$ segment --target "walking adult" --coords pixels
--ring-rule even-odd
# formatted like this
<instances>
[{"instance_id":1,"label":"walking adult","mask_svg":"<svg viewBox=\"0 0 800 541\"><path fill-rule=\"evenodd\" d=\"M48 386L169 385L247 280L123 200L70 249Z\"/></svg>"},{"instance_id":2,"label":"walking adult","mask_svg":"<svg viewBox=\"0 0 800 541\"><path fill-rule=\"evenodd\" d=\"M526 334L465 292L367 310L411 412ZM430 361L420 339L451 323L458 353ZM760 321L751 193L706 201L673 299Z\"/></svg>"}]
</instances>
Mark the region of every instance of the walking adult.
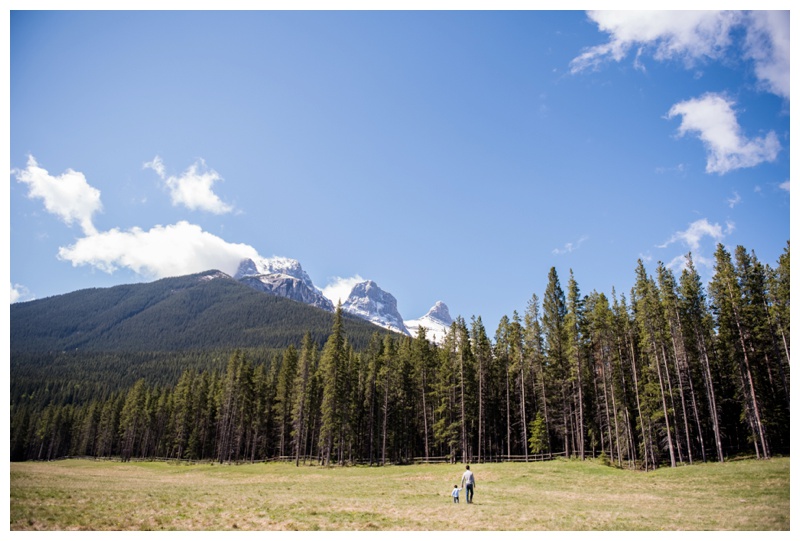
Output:
<instances>
[{"instance_id":1,"label":"walking adult","mask_svg":"<svg viewBox=\"0 0 800 541\"><path fill-rule=\"evenodd\" d=\"M466 465L466 470L462 475L461 484L462 488L466 488L466 500L468 504L472 503L475 481L474 474L470 470L470 466Z\"/></svg>"}]
</instances>

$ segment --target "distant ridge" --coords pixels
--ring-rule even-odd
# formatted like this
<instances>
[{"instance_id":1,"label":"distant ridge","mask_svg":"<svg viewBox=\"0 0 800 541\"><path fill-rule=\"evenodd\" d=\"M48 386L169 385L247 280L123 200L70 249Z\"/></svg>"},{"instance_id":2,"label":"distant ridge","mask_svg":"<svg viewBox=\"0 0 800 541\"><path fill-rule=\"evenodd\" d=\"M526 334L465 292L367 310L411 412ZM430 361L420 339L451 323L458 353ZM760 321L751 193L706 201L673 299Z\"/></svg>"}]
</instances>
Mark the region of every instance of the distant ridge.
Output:
<instances>
[{"instance_id":1,"label":"distant ridge","mask_svg":"<svg viewBox=\"0 0 800 541\"><path fill-rule=\"evenodd\" d=\"M256 290L219 271L213 270L187 276L167 278L148 283L121 285L108 288L93 288L27 302L15 303L10 306L10 341L12 356L15 352L100 351L174 351L192 349L282 348L290 344L299 345L306 330L321 345L329 335L334 315L326 310ZM372 333L388 331L345 313L345 330L352 345L357 349L365 347Z\"/></svg>"}]
</instances>

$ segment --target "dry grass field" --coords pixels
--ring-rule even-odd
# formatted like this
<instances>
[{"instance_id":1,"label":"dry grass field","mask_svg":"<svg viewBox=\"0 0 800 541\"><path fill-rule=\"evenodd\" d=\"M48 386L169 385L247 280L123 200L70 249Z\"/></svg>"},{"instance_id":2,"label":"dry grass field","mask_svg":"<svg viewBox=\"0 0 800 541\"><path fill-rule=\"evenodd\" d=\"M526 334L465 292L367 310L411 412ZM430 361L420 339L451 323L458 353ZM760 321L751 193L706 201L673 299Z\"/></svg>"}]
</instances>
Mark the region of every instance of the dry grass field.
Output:
<instances>
[{"instance_id":1,"label":"dry grass field","mask_svg":"<svg viewBox=\"0 0 800 541\"><path fill-rule=\"evenodd\" d=\"M451 503L450 492L463 471L462 465L435 465L329 468L276 463L245 465L192 465L73 460L44 463L10 463L10 530L340 530L581 530L788 530L790 525L790 458L778 458L767 461L749 460L669 468L646 473L619 470L593 462L559 460L542 463L473 464L477 483L473 505Z\"/></svg>"}]
</instances>

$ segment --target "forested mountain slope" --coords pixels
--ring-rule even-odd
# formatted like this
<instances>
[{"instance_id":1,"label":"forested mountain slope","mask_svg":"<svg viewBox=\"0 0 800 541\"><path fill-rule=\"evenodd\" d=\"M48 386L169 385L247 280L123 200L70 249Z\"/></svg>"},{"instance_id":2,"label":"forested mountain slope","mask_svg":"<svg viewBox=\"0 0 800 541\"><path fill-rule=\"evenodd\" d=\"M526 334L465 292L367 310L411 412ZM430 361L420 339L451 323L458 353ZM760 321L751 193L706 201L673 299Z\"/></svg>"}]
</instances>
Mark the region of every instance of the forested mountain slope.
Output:
<instances>
[{"instance_id":1,"label":"forested mountain slope","mask_svg":"<svg viewBox=\"0 0 800 541\"><path fill-rule=\"evenodd\" d=\"M251 348L283 348L291 344L299 345L305 332L309 331L315 341L323 343L330 332L333 314L298 302L256 291L218 271L209 271L204 273L160 280L153 282L83 290L29 302L12 304L10 311L10 341L12 354L72 351L97 352L140 352ZM345 317L345 326L352 345L357 349L364 347L377 327L354 317Z\"/></svg>"}]
</instances>

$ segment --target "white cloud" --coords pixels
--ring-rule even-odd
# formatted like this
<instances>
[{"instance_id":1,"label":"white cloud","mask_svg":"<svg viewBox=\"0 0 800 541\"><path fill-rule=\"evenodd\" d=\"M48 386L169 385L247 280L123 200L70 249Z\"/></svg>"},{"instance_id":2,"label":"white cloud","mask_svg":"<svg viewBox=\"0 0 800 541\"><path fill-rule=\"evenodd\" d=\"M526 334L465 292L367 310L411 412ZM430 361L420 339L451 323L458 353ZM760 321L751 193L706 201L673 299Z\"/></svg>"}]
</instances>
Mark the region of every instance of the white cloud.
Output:
<instances>
[{"instance_id":1,"label":"white cloud","mask_svg":"<svg viewBox=\"0 0 800 541\"><path fill-rule=\"evenodd\" d=\"M120 268L128 268L141 275L152 278L183 275L214 269L233 275L242 259L259 257L257 251L251 246L244 244L232 244L185 221L165 226L158 225L147 231L135 227L126 231L115 229L81 238L73 245L59 249L58 258L69 261L75 266L88 265L110 273Z\"/></svg>"},{"instance_id":2,"label":"white cloud","mask_svg":"<svg viewBox=\"0 0 800 541\"><path fill-rule=\"evenodd\" d=\"M692 260L696 267L704 267L709 270L713 269L714 265L714 259L706 257L699 253L692 252ZM675 256L668 264L667 262L666 267L672 269L674 272L679 273L683 271L687 266L686 254Z\"/></svg>"},{"instance_id":3,"label":"white cloud","mask_svg":"<svg viewBox=\"0 0 800 541\"><path fill-rule=\"evenodd\" d=\"M19 284L10 284L10 303L12 304L24 300L30 296L30 292L26 287Z\"/></svg>"},{"instance_id":4,"label":"white cloud","mask_svg":"<svg viewBox=\"0 0 800 541\"><path fill-rule=\"evenodd\" d=\"M790 180L787 180L779 185L779 188L786 191L786 192L790 192Z\"/></svg>"},{"instance_id":5,"label":"white cloud","mask_svg":"<svg viewBox=\"0 0 800 541\"><path fill-rule=\"evenodd\" d=\"M653 57L658 60L681 58L691 65L693 60L704 57L718 58L730 43L730 28L740 22L742 15L734 12L688 11L590 11L587 16L598 25L601 31L611 34L608 42L588 49L571 62L571 72L575 73L591 67L596 67L608 58L618 62L625 58L632 49L637 49L636 62L641 63L641 57L646 48L654 48Z\"/></svg>"},{"instance_id":6,"label":"white cloud","mask_svg":"<svg viewBox=\"0 0 800 541\"><path fill-rule=\"evenodd\" d=\"M166 179L165 168L162 160L158 155L150 162L148 162L143 165L143 168L149 168L156 172L162 179Z\"/></svg>"},{"instance_id":7,"label":"white cloud","mask_svg":"<svg viewBox=\"0 0 800 541\"><path fill-rule=\"evenodd\" d=\"M790 28L788 11L760 11L750 11L749 16L751 23L748 27L745 44L746 55L754 60L756 75L766 90L774 94L788 99L790 94Z\"/></svg>"},{"instance_id":8,"label":"white cloud","mask_svg":"<svg viewBox=\"0 0 800 541\"><path fill-rule=\"evenodd\" d=\"M679 242L690 249L694 263L710 270L714 264L713 259L705 256L701 246L704 238L709 237L719 243L723 238L733 232L736 224L727 221L724 227L717 223L712 224L704 217L690 224L686 230L674 233L670 239L657 248L665 248L674 243ZM667 267L679 272L686 266L686 254L682 253L667 263Z\"/></svg>"},{"instance_id":9,"label":"white cloud","mask_svg":"<svg viewBox=\"0 0 800 541\"><path fill-rule=\"evenodd\" d=\"M742 201L741 197L738 193L734 191L733 196L727 199L730 208L733 208Z\"/></svg>"},{"instance_id":10,"label":"white cloud","mask_svg":"<svg viewBox=\"0 0 800 541\"><path fill-rule=\"evenodd\" d=\"M89 185L85 177L82 173L68 169L60 176L51 176L45 168L40 167L33 156L28 156L27 167L23 170L12 170L18 181L27 184L29 188L28 197L42 199L48 212L57 216L68 225L78 221L85 235L90 235L96 233L92 218L94 213L102 210L102 204L100 198L100 191Z\"/></svg>"},{"instance_id":11,"label":"white cloud","mask_svg":"<svg viewBox=\"0 0 800 541\"><path fill-rule=\"evenodd\" d=\"M742 46L745 57L753 61L755 73L765 90L789 99L789 11L758 11L748 12L726 11L674 11L592 11L587 14L609 38L609 42L589 48L571 62L570 69L573 74L589 68L596 68L606 60L622 61L631 51L635 50L634 67L643 69L642 56L650 50L657 61L678 59L684 61L687 67L693 68L699 59L721 59L734 44L740 30L744 29Z\"/></svg>"},{"instance_id":12,"label":"white cloud","mask_svg":"<svg viewBox=\"0 0 800 541\"><path fill-rule=\"evenodd\" d=\"M335 277L331 278L328 285L323 288L322 292L325 297L332 301L334 305L338 304L341 299L342 304L347 300L354 286L359 283L365 281L362 277L356 274L355 276L349 278Z\"/></svg>"},{"instance_id":13,"label":"white cloud","mask_svg":"<svg viewBox=\"0 0 800 541\"><path fill-rule=\"evenodd\" d=\"M723 174L736 169L755 166L766 161L774 161L781 147L775 134L772 130L764 136L748 139L743 135L733 107L734 103L719 94L708 93L698 98L691 99L673 105L666 118L672 118L679 115L683 118L677 132L680 136L690 133L696 134L705 145L707 152L706 172Z\"/></svg>"},{"instance_id":14,"label":"white cloud","mask_svg":"<svg viewBox=\"0 0 800 541\"><path fill-rule=\"evenodd\" d=\"M700 250L700 244L702 239L707 236L719 241L734 230L735 226L734 222L727 222L724 229L719 223L711 224L705 217L690 224L686 230L674 233L670 239L658 247L665 248L671 244L680 241L694 252Z\"/></svg>"},{"instance_id":15,"label":"white cloud","mask_svg":"<svg viewBox=\"0 0 800 541\"><path fill-rule=\"evenodd\" d=\"M557 248L553 249L552 253L556 255L561 255L572 252L578 249L584 241L588 240L588 236L583 236L575 243L569 242L565 244L562 248Z\"/></svg>"},{"instance_id":16,"label":"white cloud","mask_svg":"<svg viewBox=\"0 0 800 541\"><path fill-rule=\"evenodd\" d=\"M174 206L182 205L191 210L202 210L217 214L224 214L232 211L233 207L225 203L213 192L212 187L214 183L223 179L216 171L207 169L204 160L200 159L189 167L181 176L167 176L163 162L157 155L151 162L145 163L143 167L153 169L164 182L170 192L171 199Z\"/></svg>"}]
</instances>

